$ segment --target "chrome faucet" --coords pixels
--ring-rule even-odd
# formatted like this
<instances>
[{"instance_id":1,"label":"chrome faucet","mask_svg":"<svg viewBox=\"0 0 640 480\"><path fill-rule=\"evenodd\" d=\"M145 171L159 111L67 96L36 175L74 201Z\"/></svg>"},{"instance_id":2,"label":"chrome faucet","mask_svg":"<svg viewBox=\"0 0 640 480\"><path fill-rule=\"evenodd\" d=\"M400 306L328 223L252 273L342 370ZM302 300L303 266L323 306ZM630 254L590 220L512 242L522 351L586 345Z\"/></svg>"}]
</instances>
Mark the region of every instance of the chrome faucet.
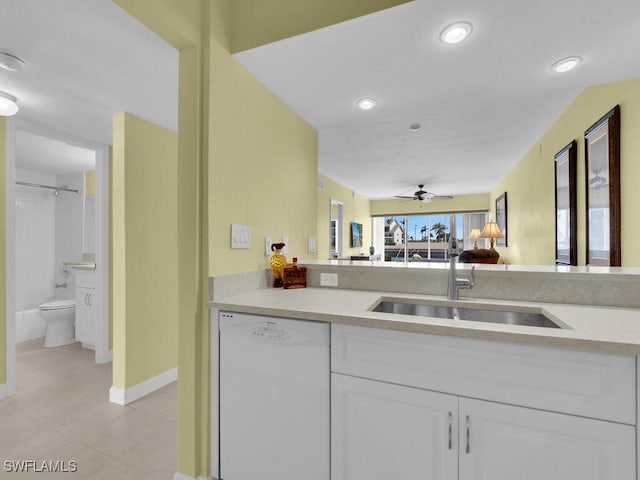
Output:
<instances>
[{"instance_id":1,"label":"chrome faucet","mask_svg":"<svg viewBox=\"0 0 640 480\"><path fill-rule=\"evenodd\" d=\"M449 300L459 300L459 289L472 289L475 285L475 265L472 266L471 275L471 279L457 277L456 264L456 258L459 254L458 252L456 236L457 236L455 215L450 215L450 233L448 249L449 261L448 291L447 296Z\"/></svg>"}]
</instances>

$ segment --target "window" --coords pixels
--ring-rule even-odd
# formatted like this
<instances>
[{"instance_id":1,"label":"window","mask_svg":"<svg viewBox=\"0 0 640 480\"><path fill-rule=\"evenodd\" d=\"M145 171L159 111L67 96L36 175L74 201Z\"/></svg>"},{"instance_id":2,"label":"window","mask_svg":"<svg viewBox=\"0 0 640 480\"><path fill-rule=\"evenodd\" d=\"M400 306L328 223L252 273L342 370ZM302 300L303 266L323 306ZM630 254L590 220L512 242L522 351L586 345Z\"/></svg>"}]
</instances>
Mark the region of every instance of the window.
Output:
<instances>
[{"instance_id":1,"label":"window","mask_svg":"<svg viewBox=\"0 0 640 480\"><path fill-rule=\"evenodd\" d=\"M448 255L447 251L450 232L450 214L445 212L440 214L395 216L377 217L373 218L374 230L380 232L374 239L375 252L384 252L384 260L389 261L448 261ZM461 246L464 245L464 249L473 249L474 242L469 237L472 228L482 229L487 220L487 212L472 213L456 213L457 236ZM478 239L478 248L486 248L485 239Z\"/></svg>"}]
</instances>

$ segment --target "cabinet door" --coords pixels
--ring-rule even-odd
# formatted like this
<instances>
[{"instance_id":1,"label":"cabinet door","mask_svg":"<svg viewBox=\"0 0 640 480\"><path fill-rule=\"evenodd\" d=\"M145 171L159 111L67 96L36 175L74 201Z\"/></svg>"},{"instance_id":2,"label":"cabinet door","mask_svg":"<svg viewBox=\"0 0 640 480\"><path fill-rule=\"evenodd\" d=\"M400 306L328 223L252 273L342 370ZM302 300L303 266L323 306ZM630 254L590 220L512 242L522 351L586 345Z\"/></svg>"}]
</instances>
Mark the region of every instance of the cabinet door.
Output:
<instances>
[{"instance_id":1,"label":"cabinet door","mask_svg":"<svg viewBox=\"0 0 640 480\"><path fill-rule=\"evenodd\" d=\"M96 314L95 316L95 288L76 287L76 340L82 342L92 345L95 345Z\"/></svg>"},{"instance_id":2,"label":"cabinet door","mask_svg":"<svg viewBox=\"0 0 640 480\"><path fill-rule=\"evenodd\" d=\"M460 480L635 480L635 428L627 425L476 400L461 398L459 423L460 433Z\"/></svg>"},{"instance_id":3,"label":"cabinet door","mask_svg":"<svg viewBox=\"0 0 640 480\"><path fill-rule=\"evenodd\" d=\"M332 373L332 469L331 480L387 480L391 479L414 480L458 480L457 397L413 388Z\"/></svg>"}]
</instances>

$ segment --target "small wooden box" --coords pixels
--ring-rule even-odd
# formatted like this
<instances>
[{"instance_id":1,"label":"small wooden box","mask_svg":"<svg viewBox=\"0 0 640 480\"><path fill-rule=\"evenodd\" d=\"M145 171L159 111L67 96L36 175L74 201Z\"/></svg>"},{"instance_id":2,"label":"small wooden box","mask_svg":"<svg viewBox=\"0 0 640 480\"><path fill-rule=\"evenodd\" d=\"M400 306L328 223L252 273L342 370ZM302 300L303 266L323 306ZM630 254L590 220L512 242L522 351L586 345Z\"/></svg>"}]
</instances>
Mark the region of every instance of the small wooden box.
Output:
<instances>
[{"instance_id":1,"label":"small wooden box","mask_svg":"<svg viewBox=\"0 0 640 480\"><path fill-rule=\"evenodd\" d=\"M306 267L302 266L288 266L284 268L283 275L283 289L306 288L307 280L307 271Z\"/></svg>"}]
</instances>

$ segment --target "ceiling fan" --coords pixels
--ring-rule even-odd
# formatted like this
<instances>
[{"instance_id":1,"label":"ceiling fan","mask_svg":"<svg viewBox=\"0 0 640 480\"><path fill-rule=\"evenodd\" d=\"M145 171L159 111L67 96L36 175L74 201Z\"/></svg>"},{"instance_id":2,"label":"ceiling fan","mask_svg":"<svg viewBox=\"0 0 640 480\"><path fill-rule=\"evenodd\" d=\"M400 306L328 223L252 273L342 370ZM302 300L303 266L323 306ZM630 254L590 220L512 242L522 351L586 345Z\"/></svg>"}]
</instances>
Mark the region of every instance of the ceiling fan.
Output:
<instances>
[{"instance_id":1,"label":"ceiling fan","mask_svg":"<svg viewBox=\"0 0 640 480\"><path fill-rule=\"evenodd\" d=\"M435 195L434 193L423 190L424 184L418 184L418 189L412 196L408 196L396 195L395 198L410 200L416 200L427 203L428 202L442 200L448 200L453 198L452 196L444 195Z\"/></svg>"}]
</instances>

